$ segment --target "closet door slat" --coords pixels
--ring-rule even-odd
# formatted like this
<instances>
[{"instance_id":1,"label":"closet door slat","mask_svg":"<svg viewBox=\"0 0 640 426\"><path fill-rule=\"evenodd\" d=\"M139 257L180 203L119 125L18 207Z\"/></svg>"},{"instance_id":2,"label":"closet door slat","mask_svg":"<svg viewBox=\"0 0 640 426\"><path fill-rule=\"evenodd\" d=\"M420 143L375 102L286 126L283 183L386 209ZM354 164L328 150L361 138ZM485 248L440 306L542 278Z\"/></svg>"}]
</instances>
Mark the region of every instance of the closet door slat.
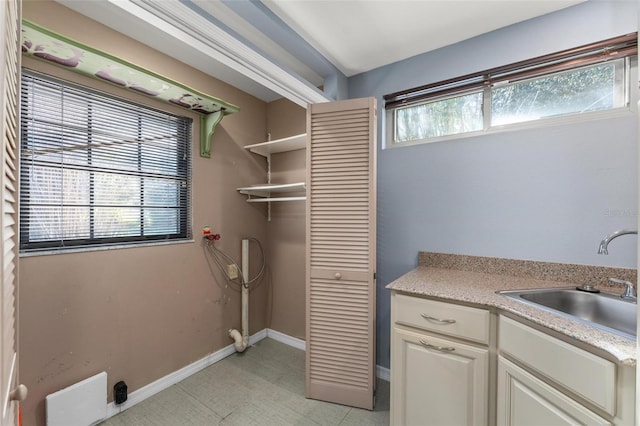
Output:
<instances>
[{"instance_id":1,"label":"closet door slat","mask_svg":"<svg viewBox=\"0 0 640 426\"><path fill-rule=\"evenodd\" d=\"M376 199L375 195L376 111L375 99L369 98L310 105L307 111L307 128L309 139L307 154L307 307L306 388L307 397L367 409L373 409L375 384L375 263Z\"/></svg>"},{"instance_id":2,"label":"closet door slat","mask_svg":"<svg viewBox=\"0 0 640 426\"><path fill-rule=\"evenodd\" d=\"M2 340L0 345L0 425L17 425L17 404L10 400L9 392L17 386L16 309L17 251L17 190L18 184L16 180L17 172L16 154L19 141L19 91L20 59L19 51L20 43L21 3L16 0L0 1L0 21L5 24L0 28L3 38L0 47L0 97L2 104L0 111L0 132L2 136L2 147L0 155L2 198L0 215L1 225L0 251L2 260L0 280L0 316L2 323Z\"/></svg>"}]
</instances>

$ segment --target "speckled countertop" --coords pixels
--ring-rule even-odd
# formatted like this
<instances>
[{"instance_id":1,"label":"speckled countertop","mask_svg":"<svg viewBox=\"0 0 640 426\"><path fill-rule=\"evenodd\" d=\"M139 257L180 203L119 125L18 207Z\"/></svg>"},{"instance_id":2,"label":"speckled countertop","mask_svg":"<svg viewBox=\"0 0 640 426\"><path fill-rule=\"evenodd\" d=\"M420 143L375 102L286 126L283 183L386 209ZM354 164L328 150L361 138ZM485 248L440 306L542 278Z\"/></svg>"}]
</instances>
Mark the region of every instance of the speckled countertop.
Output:
<instances>
[{"instance_id":1,"label":"speckled countertop","mask_svg":"<svg viewBox=\"0 0 640 426\"><path fill-rule=\"evenodd\" d=\"M525 268L529 273L509 275L512 271L508 268L497 273L480 272L484 267L478 269L477 264L492 258L483 258L453 255L453 263L451 257L441 258L430 262L425 253L420 253L420 266L389 284L386 288L396 291L457 302L462 302L511 313L531 322L556 331L568 337L596 348L609 354L613 360L626 365L636 366L636 342L617 335L518 301L497 293L495 291L575 286L590 281L577 274L564 276L562 281L535 278L536 274L530 273L532 268ZM604 268L603 274L628 279L636 272L630 269ZM531 267L549 270L548 265L556 266L561 264L545 264L538 262L529 262ZM597 285L603 290L608 290L602 285ZM426 266L427 262L434 266ZM610 272L618 272L617 276ZM577 269L582 269L578 264Z\"/></svg>"}]
</instances>

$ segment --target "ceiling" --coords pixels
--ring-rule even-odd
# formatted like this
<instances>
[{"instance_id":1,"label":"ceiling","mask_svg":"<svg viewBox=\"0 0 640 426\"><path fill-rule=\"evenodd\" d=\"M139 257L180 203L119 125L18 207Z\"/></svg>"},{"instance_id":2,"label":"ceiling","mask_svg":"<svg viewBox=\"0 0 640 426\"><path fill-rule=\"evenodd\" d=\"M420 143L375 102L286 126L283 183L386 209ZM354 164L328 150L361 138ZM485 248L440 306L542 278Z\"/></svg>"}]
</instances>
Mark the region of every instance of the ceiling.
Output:
<instances>
[{"instance_id":1,"label":"ceiling","mask_svg":"<svg viewBox=\"0 0 640 426\"><path fill-rule=\"evenodd\" d=\"M569 0L512 0L506 1L466 0L264 0L264 4L268 7L347 76L358 74L503 27L574 5L583 1Z\"/></svg>"},{"instance_id":2,"label":"ceiling","mask_svg":"<svg viewBox=\"0 0 640 426\"><path fill-rule=\"evenodd\" d=\"M512 24L571 6L585 0L261 0L193 0L171 1L143 0L55 0L70 8L232 85L267 102L283 96L301 105L335 99L346 86L348 77L451 44ZM324 92L317 90L324 85Z\"/></svg>"}]
</instances>

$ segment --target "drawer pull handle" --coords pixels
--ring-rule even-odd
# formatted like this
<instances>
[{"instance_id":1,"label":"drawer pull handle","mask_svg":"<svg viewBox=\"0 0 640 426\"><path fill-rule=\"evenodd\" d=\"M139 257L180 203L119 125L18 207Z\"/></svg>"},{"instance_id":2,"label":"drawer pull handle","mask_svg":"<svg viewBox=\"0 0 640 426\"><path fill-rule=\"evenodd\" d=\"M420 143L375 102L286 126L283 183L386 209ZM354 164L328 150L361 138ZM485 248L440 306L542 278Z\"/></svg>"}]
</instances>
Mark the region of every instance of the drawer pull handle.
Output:
<instances>
[{"instance_id":1,"label":"drawer pull handle","mask_svg":"<svg viewBox=\"0 0 640 426\"><path fill-rule=\"evenodd\" d=\"M456 320L452 319L441 319L430 316L425 314L421 314L422 317L427 320L437 322L443 324L451 324L456 323Z\"/></svg>"},{"instance_id":2,"label":"drawer pull handle","mask_svg":"<svg viewBox=\"0 0 640 426\"><path fill-rule=\"evenodd\" d=\"M451 352L455 351L455 348L450 346L439 346L430 344L421 339L419 339L419 343L423 346L427 348L432 349L443 352Z\"/></svg>"}]
</instances>

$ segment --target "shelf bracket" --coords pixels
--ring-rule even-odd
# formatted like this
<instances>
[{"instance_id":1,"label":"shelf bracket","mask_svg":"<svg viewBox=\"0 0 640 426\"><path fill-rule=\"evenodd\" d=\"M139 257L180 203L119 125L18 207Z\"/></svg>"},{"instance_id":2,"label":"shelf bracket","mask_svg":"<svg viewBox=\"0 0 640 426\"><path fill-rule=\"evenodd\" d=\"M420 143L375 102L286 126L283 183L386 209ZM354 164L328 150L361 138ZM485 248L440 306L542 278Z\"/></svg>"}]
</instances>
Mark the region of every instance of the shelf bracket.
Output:
<instances>
[{"instance_id":1,"label":"shelf bracket","mask_svg":"<svg viewBox=\"0 0 640 426\"><path fill-rule=\"evenodd\" d=\"M211 158L211 141L217 126L221 121L224 115L224 111L220 110L219 111L211 113L205 116L201 116L200 121L200 156L206 158Z\"/></svg>"}]
</instances>

